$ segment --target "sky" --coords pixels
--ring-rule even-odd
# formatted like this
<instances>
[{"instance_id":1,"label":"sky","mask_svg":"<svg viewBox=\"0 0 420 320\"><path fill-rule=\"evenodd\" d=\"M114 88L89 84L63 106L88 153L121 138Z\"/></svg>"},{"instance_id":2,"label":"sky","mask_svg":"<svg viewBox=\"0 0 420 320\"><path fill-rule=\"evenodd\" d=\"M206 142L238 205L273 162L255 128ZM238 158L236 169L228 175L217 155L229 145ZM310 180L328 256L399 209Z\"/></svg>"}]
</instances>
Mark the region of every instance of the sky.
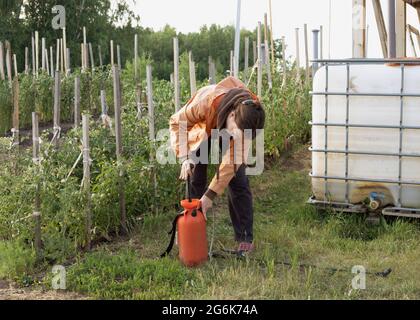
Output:
<instances>
[{"instance_id":1,"label":"sky","mask_svg":"<svg viewBox=\"0 0 420 320\"><path fill-rule=\"evenodd\" d=\"M324 28L324 58L349 58L352 54L352 0L331 0L331 41L329 45L329 16L330 0L296 0L292 1L280 0L272 0L273 16L273 33L275 38L286 37L287 49L286 56L296 56L295 28L300 28L300 57L304 58L303 25L308 23L310 56L312 58L312 29L318 29L322 24ZM134 11L140 15L142 26L160 30L167 24L175 27L177 31L185 33L199 31L201 26L207 24L234 25L236 20L236 12L237 0L136 0ZM259 21L264 21L264 13L268 12L269 6L269 0L242 0L241 27L253 30L257 25ZM382 57L382 53L371 0L367 0L368 45L368 58L374 58ZM419 21L415 10L409 6L407 20L411 24L420 30ZM387 22L387 1L381 0L385 18ZM413 56L412 46L408 44L408 55ZM419 49L416 43L418 53Z\"/></svg>"}]
</instances>

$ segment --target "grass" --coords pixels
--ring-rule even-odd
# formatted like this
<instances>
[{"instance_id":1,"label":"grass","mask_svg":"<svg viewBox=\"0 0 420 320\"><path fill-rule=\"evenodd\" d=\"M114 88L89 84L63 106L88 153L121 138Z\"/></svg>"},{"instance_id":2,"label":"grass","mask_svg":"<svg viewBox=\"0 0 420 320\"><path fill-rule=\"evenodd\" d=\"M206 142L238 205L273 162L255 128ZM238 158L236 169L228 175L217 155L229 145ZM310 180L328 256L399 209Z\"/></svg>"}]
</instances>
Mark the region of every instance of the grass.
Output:
<instances>
[{"instance_id":1,"label":"grass","mask_svg":"<svg viewBox=\"0 0 420 320\"><path fill-rule=\"evenodd\" d=\"M36 257L34 251L25 247L17 242L0 242L0 280L5 278L10 279L23 283L28 279L27 275L29 275L34 269Z\"/></svg>"},{"instance_id":2,"label":"grass","mask_svg":"<svg viewBox=\"0 0 420 320\"><path fill-rule=\"evenodd\" d=\"M249 260L241 261L231 258L213 260L200 268L187 269L178 262L176 249L170 258L158 259L159 254L166 248L171 221L176 212L169 212L164 215L148 216L128 240L122 240L97 246L92 253L81 254L67 266L67 285L69 291L76 292L93 299L408 299L420 299L419 254L420 229L417 222L405 220L381 220L380 225L366 225L365 216L322 213L305 204L311 193L308 174L310 159L306 148L301 148L286 161L272 165L262 176L253 178L251 182L255 197L255 230L257 251ZM34 252L14 243L0 242L0 278L13 279L21 284L27 284L26 279L39 279L40 275L34 271ZM216 217L215 248L235 246L225 197L219 199L215 209ZM354 265L362 265L369 271L381 271L391 267L393 271L387 279L367 275L366 290L353 290L351 285L354 275L350 272ZM44 284L49 287L52 275L44 271ZM320 268L300 268L301 263L320 266ZM332 273L327 267L335 267L347 271ZM210 215L208 227L209 238L212 233L212 218ZM290 262L291 266L280 265L281 261Z\"/></svg>"},{"instance_id":3,"label":"grass","mask_svg":"<svg viewBox=\"0 0 420 320\"><path fill-rule=\"evenodd\" d=\"M69 268L68 283L70 290L82 293L92 298L113 299L420 299L419 254L420 231L417 223L405 220L382 221L378 226L367 225L363 216L319 213L313 208L305 204L310 195L310 182L305 165L300 165L307 155L302 149L286 165L275 165L262 176L251 180L255 195L255 227L257 251L251 259L240 261L233 259L215 259L201 268L187 269L180 265L174 252L173 257L162 260L156 259L167 244L168 238L166 233L175 212L169 212L164 216L148 217L129 241L123 241L98 247L95 251L82 257ZM216 209L216 250L222 245L227 247L234 246L225 198L219 200ZM360 291L353 290L351 285L354 275L350 271L354 265L362 265L369 271L381 271L390 267L394 271L387 279L368 275L366 282L367 289ZM339 267L349 271L333 273L322 268ZM299 268L298 263L317 264L320 268ZM291 261L292 267L282 266L279 261ZM210 236L212 223L210 218L209 231Z\"/></svg>"}]
</instances>

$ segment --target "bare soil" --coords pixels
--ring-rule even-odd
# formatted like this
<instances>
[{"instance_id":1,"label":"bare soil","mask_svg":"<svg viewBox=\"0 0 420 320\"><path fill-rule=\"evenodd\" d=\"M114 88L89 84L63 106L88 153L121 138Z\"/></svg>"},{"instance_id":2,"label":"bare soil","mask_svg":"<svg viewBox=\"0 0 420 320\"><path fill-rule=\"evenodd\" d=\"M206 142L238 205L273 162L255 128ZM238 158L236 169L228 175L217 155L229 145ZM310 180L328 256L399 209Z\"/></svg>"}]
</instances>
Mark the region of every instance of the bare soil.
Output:
<instances>
[{"instance_id":1,"label":"bare soil","mask_svg":"<svg viewBox=\"0 0 420 320\"><path fill-rule=\"evenodd\" d=\"M86 300L89 298L74 293L63 291L47 291L37 288L21 288L7 281L0 280L0 300Z\"/></svg>"}]
</instances>

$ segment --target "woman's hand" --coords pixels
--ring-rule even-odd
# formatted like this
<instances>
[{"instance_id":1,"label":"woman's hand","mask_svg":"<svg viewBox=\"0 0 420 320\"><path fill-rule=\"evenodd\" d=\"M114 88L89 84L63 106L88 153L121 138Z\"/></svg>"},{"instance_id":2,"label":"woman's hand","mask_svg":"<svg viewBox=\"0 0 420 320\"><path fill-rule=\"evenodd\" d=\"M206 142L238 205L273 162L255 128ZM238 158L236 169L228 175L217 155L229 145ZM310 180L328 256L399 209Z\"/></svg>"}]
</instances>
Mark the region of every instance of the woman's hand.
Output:
<instances>
[{"instance_id":1,"label":"woman's hand","mask_svg":"<svg viewBox=\"0 0 420 320\"><path fill-rule=\"evenodd\" d=\"M208 198L208 197L204 195L201 199L200 201L201 209L207 221L207 214L208 210L212 208L213 204L213 201Z\"/></svg>"},{"instance_id":2,"label":"woman's hand","mask_svg":"<svg viewBox=\"0 0 420 320\"><path fill-rule=\"evenodd\" d=\"M187 180L189 176L192 176L194 169L195 165L193 161L189 159L188 159L184 161L181 167L181 171L179 179L185 181Z\"/></svg>"}]
</instances>

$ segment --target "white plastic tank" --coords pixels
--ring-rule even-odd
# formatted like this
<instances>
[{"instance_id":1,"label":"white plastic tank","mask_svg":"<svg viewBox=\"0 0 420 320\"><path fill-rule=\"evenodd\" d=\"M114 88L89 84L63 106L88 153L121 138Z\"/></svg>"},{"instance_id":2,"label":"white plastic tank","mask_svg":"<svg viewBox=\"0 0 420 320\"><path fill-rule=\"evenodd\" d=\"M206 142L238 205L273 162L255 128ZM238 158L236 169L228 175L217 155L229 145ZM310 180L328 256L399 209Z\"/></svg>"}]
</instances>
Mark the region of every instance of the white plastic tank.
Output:
<instances>
[{"instance_id":1,"label":"white plastic tank","mask_svg":"<svg viewBox=\"0 0 420 320\"><path fill-rule=\"evenodd\" d=\"M420 183L420 158L405 156L401 158L401 170L398 156L369 155L361 154L348 154L348 179L361 179L365 181L349 181L347 186L344 180L328 180L326 197L325 178L312 178L313 191L315 200L329 202L359 204L370 198L372 193L380 194L382 207L389 206L420 209L420 185L401 184L401 192L398 183L371 182L366 180L399 181L399 173L403 182ZM401 96L381 97L375 96L349 96L348 121L350 125L400 126ZM374 65L350 64L349 93L382 94L400 94L402 85L402 73L400 65L394 66L384 64ZM373 153L400 154L400 129L351 127L348 130L348 151L352 153ZM346 178L346 127L329 126L328 130L327 149L344 153L328 153L327 177ZM347 116L347 96L331 95L328 98L328 110L327 123L345 125ZM329 65L328 70L328 93L347 93L347 65ZM403 97L402 126L420 127L420 97ZM404 129L402 133L402 153L406 155L420 155L420 130ZM404 94L420 94L420 65L411 66L407 65L404 69ZM325 124L326 116L326 95L313 95L313 124ZM314 125L312 135L314 150L326 150L325 126ZM313 152L313 177L325 177L325 152ZM314 78L313 93L326 91L326 66L318 70Z\"/></svg>"}]
</instances>

